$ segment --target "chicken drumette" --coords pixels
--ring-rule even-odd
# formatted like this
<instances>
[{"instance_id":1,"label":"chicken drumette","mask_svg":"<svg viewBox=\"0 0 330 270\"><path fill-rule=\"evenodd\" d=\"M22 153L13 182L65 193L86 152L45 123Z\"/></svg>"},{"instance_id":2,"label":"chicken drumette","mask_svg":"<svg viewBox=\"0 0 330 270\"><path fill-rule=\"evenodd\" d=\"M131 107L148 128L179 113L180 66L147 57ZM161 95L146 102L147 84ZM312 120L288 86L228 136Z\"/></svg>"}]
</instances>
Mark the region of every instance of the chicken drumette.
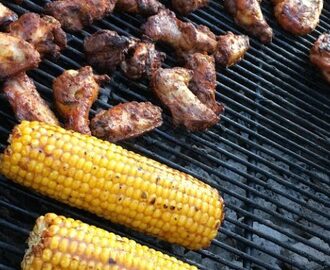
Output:
<instances>
[{"instance_id":1,"label":"chicken drumette","mask_svg":"<svg viewBox=\"0 0 330 270\"><path fill-rule=\"evenodd\" d=\"M51 56L55 57L59 56L60 51L66 47L67 43L66 34L62 29L60 23L54 18L50 16L45 16L41 17L35 13L25 13L15 22L11 23L9 27L9 33L14 36L19 37L33 45L38 52L39 52L41 56Z\"/></svg>"},{"instance_id":2,"label":"chicken drumette","mask_svg":"<svg viewBox=\"0 0 330 270\"><path fill-rule=\"evenodd\" d=\"M152 130L162 125L162 109L148 102L127 102L115 106L107 111L103 110L97 114L91 121L91 130L93 135L100 138L113 142L136 137Z\"/></svg>"},{"instance_id":3,"label":"chicken drumette","mask_svg":"<svg viewBox=\"0 0 330 270\"><path fill-rule=\"evenodd\" d=\"M89 119L88 119L90 108L97 98L99 91L99 84L111 80L108 76L104 75L102 76L94 75L91 67L87 66L77 70L68 70L54 80L53 84L53 88L56 106L59 112L65 120L66 124L66 128L85 134L91 134L89 127Z\"/></svg>"},{"instance_id":4,"label":"chicken drumette","mask_svg":"<svg viewBox=\"0 0 330 270\"><path fill-rule=\"evenodd\" d=\"M155 14L159 12L159 10L164 8L164 5L162 4L157 0L118 0L116 4L116 10L129 13L145 15L151 15Z\"/></svg>"},{"instance_id":5,"label":"chicken drumette","mask_svg":"<svg viewBox=\"0 0 330 270\"><path fill-rule=\"evenodd\" d=\"M0 2L0 28L4 28L14 21L16 21L18 18L17 14L2 4Z\"/></svg>"},{"instance_id":6,"label":"chicken drumette","mask_svg":"<svg viewBox=\"0 0 330 270\"><path fill-rule=\"evenodd\" d=\"M305 35L309 33L315 29L319 21L319 18L322 11L323 5L323 0L273 0L275 7L275 16L280 25L287 31L292 33L296 35Z\"/></svg>"},{"instance_id":7,"label":"chicken drumette","mask_svg":"<svg viewBox=\"0 0 330 270\"><path fill-rule=\"evenodd\" d=\"M172 0L171 2L174 9L178 12L183 15L186 15L202 7L208 6L209 0Z\"/></svg>"},{"instance_id":8,"label":"chicken drumette","mask_svg":"<svg viewBox=\"0 0 330 270\"><path fill-rule=\"evenodd\" d=\"M225 7L228 11L234 18L235 22L249 33L254 36L260 39L261 42L265 43L269 43L272 41L273 31L265 20L260 7L260 2L262 1L256 0L224 0Z\"/></svg>"},{"instance_id":9,"label":"chicken drumette","mask_svg":"<svg viewBox=\"0 0 330 270\"><path fill-rule=\"evenodd\" d=\"M46 103L40 96L33 82L25 73L21 73L16 76L14 76L5 81L3 91L8 100L12 107L18 120L20 121L24 120L45 122L49 124L60 125L57 119Z\"/></svg>"},{"instance_id":10,"label":"chicken drumette","mask_svg":"<svg viewBox=\"0 0 330 270\"><path fill-rule=\"evenodd\" d=\"M322 34L317 40L314 44L311 50L310 55L310 59L313 64L320 69L326 80L330 83L330 34Z\"/></svg>"}]
</instances>

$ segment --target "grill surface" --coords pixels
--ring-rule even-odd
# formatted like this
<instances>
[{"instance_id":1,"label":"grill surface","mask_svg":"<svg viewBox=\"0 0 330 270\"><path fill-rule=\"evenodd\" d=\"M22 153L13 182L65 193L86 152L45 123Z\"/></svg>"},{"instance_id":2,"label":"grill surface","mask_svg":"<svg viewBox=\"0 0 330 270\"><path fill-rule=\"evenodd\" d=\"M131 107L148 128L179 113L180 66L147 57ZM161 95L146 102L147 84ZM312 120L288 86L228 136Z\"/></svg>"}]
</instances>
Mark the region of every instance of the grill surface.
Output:
<instances>
[{"instance_id":1,"label":"grill surface","mask_svg":"<svg viewBox=\"0 0 330 270\"><path fill-rule=\"evenodd\" d=\"M309 62L308 53L312 44L320 34L330 29L330 3L326 1L319 26L312 34L305 37L294 37L284 32L278 27L272 14L272 7L267 3L263 4L264 12L275 32L274 42L268 47L251 38L252 47L247 54L244 61L230 69L217 69L218 89L217 98L227 106L221 123L207 132L190 134L180 129L173 129L167 111L164 125L149 135L123 144L127 148L141 153L200 178L221 191L226 203L226 218L218 236L209 249L194 252L147 237L84 212L43 197L0 177L0 269L17 269L26 247L24 243L37 217L47 212L64 214L107 229L176 256L203 269L330 269L330 199L330 158L330 89ZM65 69L78 68L85 63L82 47L83 38L101 28L115 30L124 35L141 36L139 27L145 19L141 17L115 13L104 20L95 24L81 33L69 35L69 48L65 50L58 61L44 60L39 69L30 73L43 97L52 102L51 81ZM129 100L150 100L158 104L150 92L145 81L133 82L126 79L121 73L116 72L109 86L102 89L100 97L93 107L92 114L101 108L108 108L117 103ZM210 6L196 12L184 19L209 26L217 35L229 31L239 33L240 29L233 24L232 20L223 10L222 1L211 1ZM0 94L0 147L4 148L10 130L17 123L7 102ZM21 8L8 1L0 1L20 14L29 11L42 12L42 7L47 1L25 1ZM168 56L165 65L174 66L174 56Z\"/></svg>"}]
</instances>

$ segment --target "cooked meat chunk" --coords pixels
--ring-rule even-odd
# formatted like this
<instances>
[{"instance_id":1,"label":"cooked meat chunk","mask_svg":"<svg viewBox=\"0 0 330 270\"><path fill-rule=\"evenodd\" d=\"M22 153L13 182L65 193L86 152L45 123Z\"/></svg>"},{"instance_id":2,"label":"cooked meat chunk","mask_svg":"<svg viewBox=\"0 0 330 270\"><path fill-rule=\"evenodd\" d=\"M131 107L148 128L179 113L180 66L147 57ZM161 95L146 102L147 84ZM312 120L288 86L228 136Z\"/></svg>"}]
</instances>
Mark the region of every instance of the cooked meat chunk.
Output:
<instances>
[{"instance_id":1,"label":"cooked meat chunk","mask_svg":"<svg viewBox=\"0 0 330 270\"><path fill-rule=\"evenodd\" d=\"M229 32L225 35L218 36L218 45L216 53L214 55L217 63L225 67L228 67L235 64L243 58L246 52L249 48L249 39L247 36L241 35L235 35L231 32Z\"/></svg>"},{"instance_id":2,"label":"cooked meat chunk","mask_svg":"<svg viewBox=\"0 0 330 270\"><path fill-rule=\"evenodd\" d=\"M147 22L143 26L144 33L154 41L159 41L164 42L174 47L179 57L197 52L206 53L212 53L216 50L217 44L215 35L205 26L195 26L194 24L182 21L177 19L174 13L167 9L166 10L162 10L157 14L148 18Z\"/></svg>"},{"instance_id":3,"label":"cooked meat chunk","mask_svg":"<svg viewBox=\"0 0 330 270\"><path fill-rule=\"evenodd\" d=\"M178 12L183 15L186 15L202 7L208 6L209 0L172 0L171 2L174 9Z\"/></svg>"},{"instance_id":4,"label":"cooked meat chunk","mask_svg":"<svg viewBox=\"0 0 330 270\"><path fill-rule=\"evenodd\" d=\"M272 40L273 32L272 30L265 20L260 7L260 2L262 1L256 0L224 0L225 7L230 14L234 17L235 23L247 31L247 32L256 37L263 43L270 43Z\"/></svg>"},{"instance_id":5,"label":"cooked meat chunk","mask_svg":"<svg viewBox=\"0 0 330 270\"><path fill-rule=\"evenodd\" d=\"M199 100L209 108L216 114L222 113L224 110L224 106L216 102L215 94L216 90L216 78L215 61L213 56L210 56L199 53L194 53L196 54L191 55L186 58L186 63L185 67L193 71L193 75L189 85L189 89L196 95Z\"/></svg>"},{"instance_id":6,"label":"cooked meat chunk","mask_svg":"<svg viewBox=\"0 0 330 270\"><path fill-rule=\"evenodd\" d=\"M45 12L51 15L60 21L63 28L70 31L77 31L82 30L84 26L88 26L92 24L94 20L99 20L107 15L112 12L116 3L116 0L57 0L46 4L45 8Z\"/></svg>"},{"instance_id":7,"label":"cooked meat chunk","mask_svg":"<svg viewBox=\"0 0 330 270\"><path fill-rule=\"evenodd\" d=\"M60 23L54 18L50 16L45 16L41 17L35 13L24 13L17 21L10 24L9 29L10 34L14 36L19 37L33 45L38 52L39 52L41 56L49 56L58 57L61 50L65 48L67 44L66 34L62 29Z\"/></svg>"},{"instance_id":8,"label":"cooked meat chunk","mask_svg":"<svg viewBox=\"0 0 330 270\"><path fill-rule=\"evenodd\" d=\"M164 8L164 5L162 4L157 0L118 0L116 4L116 10L123 12L145 15L149 16L152 15L157 14L159 10Z\"/></svg>"},{"instance_id":9,"label":"cooked meat chunk","mask_svg":"<svg viewBox=\"0 0 330 270\"><path fill-rule=\"evenodd\" d=\"M150 42L137 42L135 46L128 50L127 55L125 59L121 64L121 68L127 77L134 79L139 79L143 77L150 79L152 75L156 70L160 68L161 64L165 57L165 54L160 52L155 49L155 45Z\"/></svg>"},{"instance_id":10,"label":"cooked meat chunk","mask_svg":"<svg viewBox=\"0 0 330 270\"><path fill-rule=\"evenodd\" d=\"M90 108L97 98L99 91L99 84L111 80L108 76L104 75L102 76L94 75L91 67L87 66L77 70L68 70L54 80L53 84L53 88L56 106L59 112L65 120L66 124L66 128L85 134L91 134L89 127L89 119L88 119Z\"/></svg>"},{"instance_id":11,"label":"cooked meat chunk","mask_svg":"<svg viewBox=\"0 0 330 270\"><path fill-rule=\"evenodd\" d=\"M17 14L12 11L8 8L2 4L0 2L0 28L4 28L10 24L11 23L17 20L18 18Z\"/></svg>"},{"instance_id":12,"label":"cooked meat chunk","mask_svg":"<svg viewBox=\"0 0 330 270\"><path fill-rule=\"evenodd\" d=\"M171 112L173 119L174 125L183 125L190 131L202 131L214 125L219 121L219 117L196 97L188 87L193 75L193 71L183 68L162 69L161 67L154 74L151 83L152 89L165 106L168 107Z\"/></svg>"},{"instance_id":13,"label":"cooked meat chunk","mask_svg":"<svg viewBox=\"0 0 330 270\"><path fill-rule=\"evenodd\" d=\"M279 24L287 31L293 34L298 35L305 35L313 31L316 27L319 21L319 18L323 8L323 0L273 0L275 7L275 16Z\"/></svg>"},{"instance_id":14,"label":"cooked meat chunk","mask_svg":"<svg viewBox=\"0 0 330 270\"><path fill-rule=\"evenodd\" d=\"M162 125L162 110L157 106L155 106L149 102L129 102L117 105L107 111L103 110L96 114L96 115L91 121L91 130L93 135L100 138L113 142L115 142L140 136L145 133L150 131Z\"/></svg>"},{"instance_id":15,"label":"cooked meat chunk","mask_svg":"<svg viewBox=\"0 0 330 270\"><path fill-rule=\"evenodd\" d=\"M4 33L0 33L0 81L6 78L27 70L32 69L37 67L40 61L40 57L39 53L35 50L33 46L20 38L15 37Z\"/></svg>"},{"instance_id":16,"label":"cooked meat chunk","mask_svg":"<svg viewBox=\"0 0 330 270\"><path fill-rule=\"evenodd\" d=\"M314 44L311 50L310 55L310 59L313 64L320 69L324 76L326 80L330 83L330 34L322 34L317 40Z\"/></svg>"},{"instance_id":17,"label":"cooked meat chunk","mask_svg":"<svg viewBox=\"0 0 330 270\"><path fill-rule=\"evenodd\" d=\"M125 59L125 55L130 47L135 46L135 40L122 36L120 36L117 32L108 30L101 30L90 36L86 38L84 42L84 47L88 63L94 67L98 70L104 72L111 72Z\"/></svg>"},{"instance_id":18,"label":"cooked meat chunk","mask_svg":"<svg viewBox=\"0 0 330 270\"><path fill-rule=\"evenodd\" d=\"M37 121L44 122L55 125L60 125L57 119L46 103L40 96L33 82L25 73L21 73L16 76L10 78L6 80L4 84L3 91L14 111L17 119L20 121L26 120L31 121Z\"/></svg>"}]
</instances>

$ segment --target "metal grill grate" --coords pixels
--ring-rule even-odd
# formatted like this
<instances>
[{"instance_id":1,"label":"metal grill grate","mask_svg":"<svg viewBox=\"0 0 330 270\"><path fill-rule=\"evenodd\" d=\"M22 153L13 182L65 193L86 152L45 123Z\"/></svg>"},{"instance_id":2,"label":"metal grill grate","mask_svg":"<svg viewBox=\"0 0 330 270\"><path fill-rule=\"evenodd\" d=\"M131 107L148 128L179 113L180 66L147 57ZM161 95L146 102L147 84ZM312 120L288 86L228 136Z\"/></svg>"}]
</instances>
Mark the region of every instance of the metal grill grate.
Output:
<instances>
[{"instance_id":1,"label":"metal grill grate","mask_svg":"<svg viewBox=\"0 0 330 270\"><path fill-rule=\"evenodd\" d=\"M206 132L191 134L179 129L172 129L169 114L165 114L165 124L154 132L141 138L122 144L127 147L202 179L222 191L227 207L225 221L218 236L209 249L194 252L147 237L84 212L43 197L0 177L0 269L18 269L25 247L24 243L35 220L39 215L52 211L74 217L129 237L182 259L203 269L330 269L330 188L330 100L329 87L309 63L308 52L312 43L321 33L330 30L330 4L326 1L320 24L312 34L305 37L292 37L278 27L272 14L272 8L266 3L263 11L274 30L275 38L271 45L265 47L255 40L251 40L252 47L247 54L244 61L230 69L219 69L217 74L218 86L217 98L226 105L226 111L220 124ZM43 97L52 101L51 81L65 69L80 67L85 62L82 47L82 39L101 28L112 29L124 35L141 36L139 28L144 18L123 14L114 14L95 24L81 33L69 35L69 48L64 51L57 63L46 59L38 69L30 73ZM133 82L126 79L120 72L116 72L109 86L102 89L99 100L93 105L92 115L100 108L108 108L117 103L129 100L150 100L157 104L145 81ZM222 4L211 0L211 5L183 19L206 25L218 35L227 31L239 32L239 28L234 25L231 18L224 12ZM4 147L10 130L17 123L4 97L0 95L0 148ZM42 7L47 1L25 1L21 7L17 6L10 1L0 1L20 14L27 11L42 12ZM174 57L168 56L165 65L174 66Z\"/></svg>"}]
</instances>

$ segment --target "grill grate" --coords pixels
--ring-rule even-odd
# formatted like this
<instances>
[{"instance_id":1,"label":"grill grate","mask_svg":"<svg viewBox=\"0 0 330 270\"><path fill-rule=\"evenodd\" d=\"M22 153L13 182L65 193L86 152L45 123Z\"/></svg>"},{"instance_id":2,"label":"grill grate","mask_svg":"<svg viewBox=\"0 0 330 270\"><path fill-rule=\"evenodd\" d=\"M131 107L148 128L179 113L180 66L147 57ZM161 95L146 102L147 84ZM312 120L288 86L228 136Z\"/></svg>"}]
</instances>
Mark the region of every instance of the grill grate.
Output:
<instances>
[{"instance_id":1,"label":"grill grate","mask_svg":"<svg viewBox=\"0 0 330 270\"><path fill-rule=\"evenodd\" d=\"M330 3L326 2L319 27L311 34L305 37L292 37L277 26L270 6L266 3L263 11L273 28L276 37L271 45L265 47L251 38L251 48L242 62L230 69L217 69L218 88L217 99L226 104L226 112L220 124L206 132L190 134L180 129L173 129L167 111L163 126L149 135L122 144L127 148L141 153L202 179L222 192L227 206L225 223L209 249L192 252L140 234L84 212L43 197L0 177L0 269L18 269L25 247L24 243L35 220L39 215L52 211L70 216L132 238L142 243L176 256L203 269L330 269L330 203L329 198L330 166L330 102L329 87L308 61L309 48L318 35L330 29ZM82 39L99 29L107 28L125 35L141 36L139 27L145 19L125 14L114 14L79 33L69 35L69 48L63 52L58 61L44 60L39 69L30 73L43 97L52 101L51 81L65 69L78 68L85 63L82 47ZM150 92L145 81L133 82L126 79L120 72L116 72L109 86L102 89L98 100L93 107L91 115L101 108L108 108L115 104L129 100L150 100L158 104ZM198 11L183 19L206 25L218 35L227 31L240 32L223 9L222 4L211 0L210 6ZM9 132L16 122L8 104L0 93L0 148L4 149ZM27 11L42 12L42 7L47 1L26 1L19 7L9 1L0 1L20 14ZM165 66L175 66L174 56L168 55Z\"/></svg>"}]
</instances>

